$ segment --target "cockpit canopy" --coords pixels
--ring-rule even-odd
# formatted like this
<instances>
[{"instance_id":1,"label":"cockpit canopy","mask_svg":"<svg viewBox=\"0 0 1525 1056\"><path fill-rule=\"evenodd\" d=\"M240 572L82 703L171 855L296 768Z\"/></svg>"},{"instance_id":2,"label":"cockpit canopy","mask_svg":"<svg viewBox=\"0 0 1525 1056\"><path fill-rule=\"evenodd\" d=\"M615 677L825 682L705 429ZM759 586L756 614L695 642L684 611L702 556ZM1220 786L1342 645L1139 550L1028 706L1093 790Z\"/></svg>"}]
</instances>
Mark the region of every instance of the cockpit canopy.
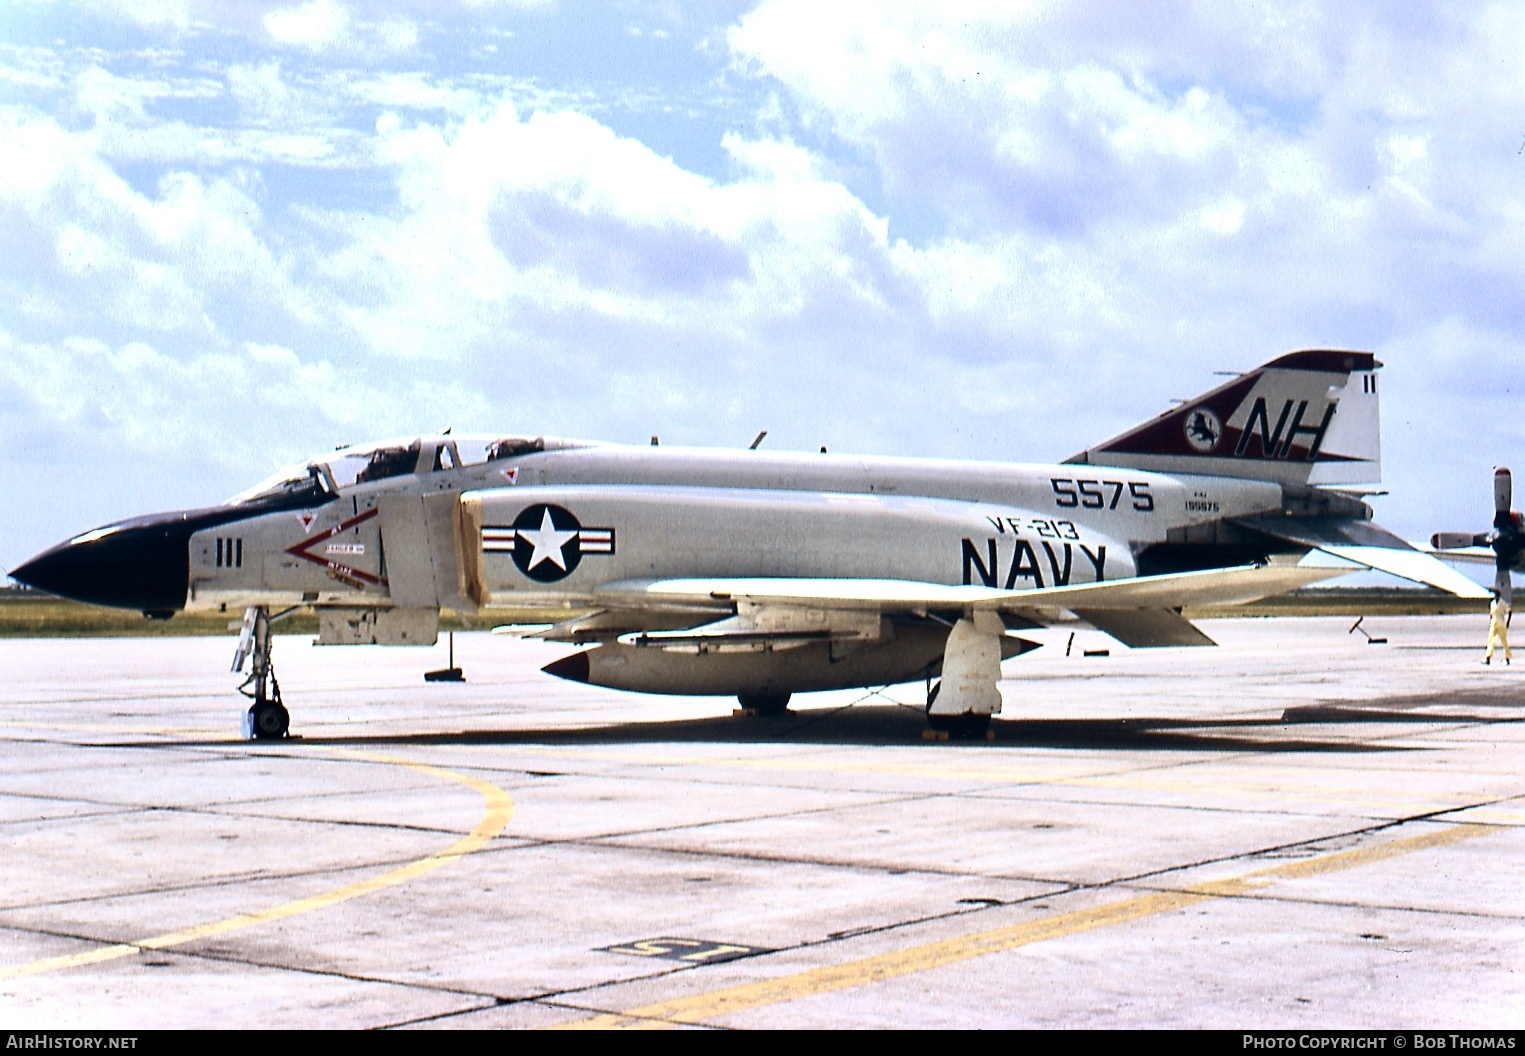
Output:
<instances>
[{"instance_id":1,"label":"cockpit canopy","mask_svg":"<svg viewBox=\"0 0 1525 1056\"><path fill-rule=\"evenodd\" d=\"M546 451L582 446L575 441L480 434L453 436L449 435L388 441L343 447L329 454L281 470L228 500L229 505L277 503L284 505L310 505L326 501L351 486L424 471L435 472L457 470L489 462L515 458Z\"/></svg>"}]
</instances>

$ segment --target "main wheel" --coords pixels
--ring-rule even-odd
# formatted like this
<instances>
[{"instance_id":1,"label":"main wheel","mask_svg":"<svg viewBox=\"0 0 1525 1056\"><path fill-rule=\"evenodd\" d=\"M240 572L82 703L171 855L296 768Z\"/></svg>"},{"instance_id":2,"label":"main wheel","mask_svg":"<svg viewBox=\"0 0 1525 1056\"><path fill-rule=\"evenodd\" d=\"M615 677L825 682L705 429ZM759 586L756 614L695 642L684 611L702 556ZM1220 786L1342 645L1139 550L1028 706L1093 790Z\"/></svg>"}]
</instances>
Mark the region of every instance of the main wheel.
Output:
<instances>
[{"instance_id":1,"label":"main wheel","mask_svg":"<svg viewBox=\"0 0 1525 1056\"><path fill-rule=\"evenodd\" d=\"M985 739L990 726L991 716L987 714L968 713L960 715L934 715L929 713L927 717L929 727L934 730L947 733L951 738L964 739Z\"/></svg>"},{"instance_id":2,"label":"main wheel","mask_svg":"<svg viewBox=\"0 0 1525 1056\"><path fill-rule=\"evenodd\" d=\"M749 694L738 694L738 701L742 708L754 712L759 716L774 717L787 715L791 693L777 693Z\"/></svg>"},{"instance_id":3,"label":"main wheel","mask_svg":"<svg viewBox=\"0 0 1525 1056\"><path fill-rule=\"evenodd\" d=\"M289 727L289 714L281 704L268 701L251 707L253 737L260 740L281 739L287 735Z\"/></svg>"}]
</instances>

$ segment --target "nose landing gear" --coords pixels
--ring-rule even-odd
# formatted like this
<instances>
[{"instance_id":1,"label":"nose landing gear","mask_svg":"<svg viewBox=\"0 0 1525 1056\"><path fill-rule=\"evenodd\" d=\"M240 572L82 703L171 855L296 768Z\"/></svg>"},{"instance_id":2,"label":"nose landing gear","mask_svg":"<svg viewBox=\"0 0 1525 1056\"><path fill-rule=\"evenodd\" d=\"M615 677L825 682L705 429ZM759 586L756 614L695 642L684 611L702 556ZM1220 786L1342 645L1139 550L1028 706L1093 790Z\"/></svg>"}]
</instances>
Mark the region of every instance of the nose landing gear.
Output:
<instances>
[{"instance_id":1,"label":"nose landing gear","mask_svg":"<svg viewBox=\"0 0 1525 1056\"><path fill-rule=\"evenodd\" d=\"M250 673L238 691L253 701L247 713L244 729L245 736L257 740L273 740L285 738L289 731L289 715L282 702L280 688L274 672L271 656L272 642L271 623L295 610L288 610L272 618L264 606L246 609L243 629L232 670L237 673L242 670L246 659L251 661Z\"/></svg>"}]
</instances>

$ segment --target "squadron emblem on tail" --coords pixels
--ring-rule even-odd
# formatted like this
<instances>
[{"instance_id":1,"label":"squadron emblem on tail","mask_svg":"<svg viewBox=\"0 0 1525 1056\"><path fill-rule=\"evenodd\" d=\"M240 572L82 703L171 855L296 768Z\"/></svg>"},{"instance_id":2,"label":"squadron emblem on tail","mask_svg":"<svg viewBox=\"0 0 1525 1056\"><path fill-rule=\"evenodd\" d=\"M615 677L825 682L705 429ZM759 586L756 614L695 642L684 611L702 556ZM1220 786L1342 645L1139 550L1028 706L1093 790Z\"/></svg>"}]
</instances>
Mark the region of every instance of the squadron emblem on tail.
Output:
<instances>
[{"instance_id":1,"label":"squadron emblem on tail","mask_svg":"<svg viewBox=\"0 0 1525 1056\"><path fill-rule=\"evenodd\" d=\"M1184 428L1187 441L1196 452L1205 454L1215 449L1222 435L1222 423L1210 408L1196 408L1187 415Z\"/></svg>"}]
</instances>

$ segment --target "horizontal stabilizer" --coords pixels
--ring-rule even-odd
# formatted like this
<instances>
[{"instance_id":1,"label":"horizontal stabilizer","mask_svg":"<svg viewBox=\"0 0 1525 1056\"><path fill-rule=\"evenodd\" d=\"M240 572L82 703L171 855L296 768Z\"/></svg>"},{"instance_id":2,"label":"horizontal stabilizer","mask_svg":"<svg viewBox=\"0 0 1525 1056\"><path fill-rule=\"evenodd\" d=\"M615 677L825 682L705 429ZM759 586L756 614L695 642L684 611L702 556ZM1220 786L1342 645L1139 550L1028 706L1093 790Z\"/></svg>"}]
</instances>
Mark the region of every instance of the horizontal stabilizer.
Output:
<instances>
[{"instance_id":1,"label":"horizontal stabilizer","mask_svg":"<svg viewBox=\"0 0 1525 1056\"><path fill-rule=\"evenodd\" d=\"M1433 556L1412 549L1406 550L1361 546L1325 546L1320 549L1335 556L1414 582L1425 584L1463 598L1489 599L1492 595L1491 591L1451 568Z\"/></svg>"},{"instance_id":2,"label":"horizontal stabilizer","mask_svg":"<svg viewBox=\"0 0 1525 1056\"><path fill-rule=\"evenodd\" d=\"M1460 597L1482 599L1490 597L1490 592L1428 553L1415 548L1405 540L1369 522L1332 519L1269 516L1237 519L1234 523L1301 545L1312 547L1347 561L1418 583L1435 587Z\"/></svg>"},{"instance_id":3,"label":"horizontal stabilizer","mask_svg":"<svg viewBox=\"0 0 1525 1056\"><path fill-rule=\"evenodd\" d=\"M1168 609L1108 610L1075 609L1075 615L1130 648L1213 646L1215 642L1179 613Z\"/></svg>"},{"instance_id":4,"label":"horizontal stabilizer","mask_svg":"<svg viewBox=\"0 0 1525 1056\"><path fill-rule=\"evenodd\" d=\"M1339 517L1302 517L1274 514L1232 519L1232 523L1311 549L1322 549L1332 546L1354 546L1406 550L1413 549L1412 545L1401 537L1367 520L1355 520Z\"/></svg>"}]
</instances>

